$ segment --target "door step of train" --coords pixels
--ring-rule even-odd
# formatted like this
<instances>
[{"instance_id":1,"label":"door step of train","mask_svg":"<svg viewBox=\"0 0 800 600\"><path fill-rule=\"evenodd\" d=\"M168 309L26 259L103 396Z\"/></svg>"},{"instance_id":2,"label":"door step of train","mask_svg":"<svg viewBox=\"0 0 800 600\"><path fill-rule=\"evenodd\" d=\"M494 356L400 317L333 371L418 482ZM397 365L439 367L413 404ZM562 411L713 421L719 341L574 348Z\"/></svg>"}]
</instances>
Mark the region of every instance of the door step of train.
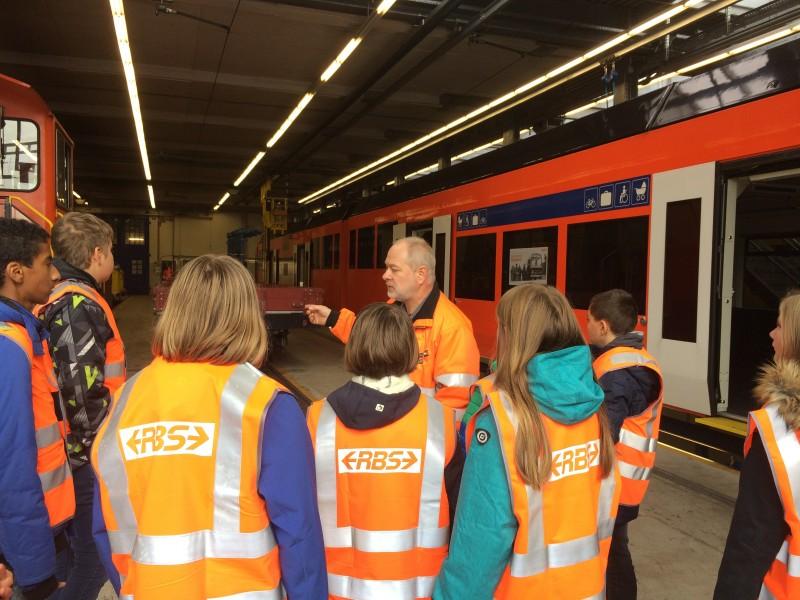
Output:
<instances>
[{"instance_id":1,"label":"door step of train","mask_svg":"<svg viewBox=\"0 0 800 600\"><path fill-rule=\"evenodd\" d=\"M695 423L742 437L743 439L747 434L747 421L724 416L716 416L714 417L699 417L695 419Z\"/></svg>"}]
</instances>

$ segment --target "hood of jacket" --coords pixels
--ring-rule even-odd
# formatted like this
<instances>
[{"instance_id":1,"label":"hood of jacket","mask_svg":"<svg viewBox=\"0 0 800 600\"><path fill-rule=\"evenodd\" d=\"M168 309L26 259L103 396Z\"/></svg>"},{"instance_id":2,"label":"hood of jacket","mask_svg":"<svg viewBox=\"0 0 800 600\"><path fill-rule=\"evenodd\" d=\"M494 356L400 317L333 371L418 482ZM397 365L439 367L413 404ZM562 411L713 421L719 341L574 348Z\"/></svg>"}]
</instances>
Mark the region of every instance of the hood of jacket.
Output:
<instances>
[{"instance_id":1,"label":"hood of jacket","mask_svg":"<svg viewBox=\"0 0 800 600\"><path fill-rule=\"evenodd\" d=\"M99 287L95 279L89 273L82 269L76 267L60 258L56 258L52 261L54 265L58 270L62 280L76 280L91 285L95 290L100 291Z\"/></svg>"},{"instance_id":2,"label":"hood of jacket","mask_svg":"<svg viewBox=\"0 0 800 600\"><path fill-rule=\"evenodd\" d=\"M593 355L596 359L598 357L607 351L617 347L628 347L636 349L643 349L643 334L637 331L633 331L621 335L617 337L611 342L605 346L601 347L593 345L590 346Z\"/></svg>"},{"instance_id":3,"label":"hood of jacket","mask_svg":"<svg viewBox=\"0 0 800 600\"><path fill-rule=\"evenodd\" d=\"M570 425L584 420L597 412L604 398L604 393L595 380L592 369L592 356L588 345L579 345L552 352L538 354L529 361L527 368L529 390L540 409L549 417L563 424Z\"/></svg>"},{"instance_id":4,"label":"hood of jacket","mask_svg":"<svg viewBox=\"0 0 800 600\"><path fill-rule=\"evenodd\" d=\"M395 422L410 412L419 402L421 391L407 376L403 378L387 377L380 380L371 380L356 377L330 394L326 399L341 422L350 429L363 430L379 428ZM394 381L399 379L408 381L407 383Z\"/></svg>"},{"instance_id":5,"label":"hood of jacket","mask_svg":"<svg viewBox=\"0 0 800 600\"><path fill-rule=\"evenodd\" d=\"M787 360L780 361L776 364L768 364L762 367L754 392L757 399L764 404L777 404L778 412L785 420L789 428L796 431L800 429L800 361Z\"/></svg>"},{"instance_id":6,"label":"hood of jacket","mask_svg":"<svg viewBox=\"0 0 800 600\"><path fill-rule=\"evenodd\" d=\"M7 298L0 297L0 322L7 322L19 324L25 327L32 342L35 356L42 355L44 352L42 341L48 339L48 335L43 322L38 319L29 311L17 303Z\"/></svg>"}]
</instances>

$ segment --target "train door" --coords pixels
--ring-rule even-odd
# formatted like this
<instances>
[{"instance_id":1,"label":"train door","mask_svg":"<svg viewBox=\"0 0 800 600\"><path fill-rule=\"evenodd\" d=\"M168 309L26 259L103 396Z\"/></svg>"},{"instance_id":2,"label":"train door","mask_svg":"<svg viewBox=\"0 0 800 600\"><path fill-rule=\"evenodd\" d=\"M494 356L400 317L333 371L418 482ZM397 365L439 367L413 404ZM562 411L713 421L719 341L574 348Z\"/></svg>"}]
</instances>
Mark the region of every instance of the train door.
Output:
<instances>
[{"instance_id":1,"label":"train door","mask_svg":"<svg viewBox=\"0 0 800 600\"><path fill-rule=\"evenodd\" d=\"M295 285L304 286L310 285L310 270L311 248L311 242L307 242L304 244L297 244L296 249Z\"/></svg>"},{"instance_id":2,"label":"train door","mask_svg":"<svg viewBox=\"0 0 800 600\"><path fill-rule=\"evenodd\" d=\"M712 412L709 394L709 347L711 307L715 178L716 166L714 162L653 174L648 295L648 350L659 360L665 379L665 404L691 412L707 415Z\"/></svg>"},{"instance_id":3,"label":"train door","mask_svg":"<svg viewBox=\"0 0 800 600\"><path fill-rule=\"evenodd\" d=\"M800 220L796 217L800 204L800 167L728 179L725 186L723 248L721 281L719 344L719 398L717 410L733 417L745 417L749 411L757 408L753 399L752 391L759 367L774 357L769 332L775 327L780 299L791 289L800 286Z\"/></svg>"},{"instance_id":4,"label":"train door","mask_svg":"<svg viewBox=\"0 0 800 600\"><path fill-rule=\"evenodd\" d=\"M436 280L441 291L448 297L450 296L450 263L451 241L451 217L449 214L433 218L432 229L433 250L436 262Z\"/></svg>"}]
</instances>

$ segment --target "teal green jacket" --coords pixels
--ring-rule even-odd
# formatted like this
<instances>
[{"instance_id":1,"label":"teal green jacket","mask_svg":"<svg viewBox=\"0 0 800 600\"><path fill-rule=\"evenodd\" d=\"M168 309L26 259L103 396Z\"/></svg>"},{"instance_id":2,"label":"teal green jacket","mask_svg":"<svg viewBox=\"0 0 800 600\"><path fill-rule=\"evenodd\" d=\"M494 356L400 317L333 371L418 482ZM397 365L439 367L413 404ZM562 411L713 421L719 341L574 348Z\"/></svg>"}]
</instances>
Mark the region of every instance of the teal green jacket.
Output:
<instances>
[{"instance_id":1,"label":"teal green jacket","mask_svg":"<svg viewBox=\"0 0 800 600\"><path fill-rule=\"evenodd\" d=\"M491 598L510 559L518 524L512 508L510 491L503 460L499 436L491 409L487 408L475 414L476 423L464 469L449 552L436 583L433 600L486 600ZM588 346L576 346L554 352L537 355L528 364L529 387L540 410L557 421L566 424L577 423L591 416L598 410L603 399L603 392L594 379L591 366L592 359ZM470 406L473 415L479 407L481 400L473 396Z\"/></svg>"}]
</instances>

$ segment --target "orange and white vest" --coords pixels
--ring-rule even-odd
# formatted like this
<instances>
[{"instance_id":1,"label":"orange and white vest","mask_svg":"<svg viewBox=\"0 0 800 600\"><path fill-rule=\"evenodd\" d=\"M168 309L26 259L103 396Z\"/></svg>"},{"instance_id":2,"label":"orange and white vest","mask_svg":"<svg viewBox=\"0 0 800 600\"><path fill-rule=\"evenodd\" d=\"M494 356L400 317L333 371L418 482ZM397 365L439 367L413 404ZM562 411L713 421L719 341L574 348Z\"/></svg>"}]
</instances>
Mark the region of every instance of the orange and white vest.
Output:
<instances>
[{"instance_id":1,"label":"orange and white vest","mask_svg":"<svg viewBox=\"0 0 800 600\"><path fill-rule=\"evenodd\" d=\"M278 548L264 501L257 488L261 459L262 424L274 396L283 388L250 365L215 365L204 363L171 363L159 357L125 384L117 394L92 448L92 464L97 474L102 513L111 546L112 559L120 575L121 600L189 600L211 598L278 600L283 598Z\"/></svg>"},{"instance_id":2,"label":"orange and white vest","mask_svg":"<svg viewBox=\"0 0 800 600\"><path fill-rule=\"evenodd\" d=\"M47 303L36 307L35 312L40 318L44 315L48 307L56 303L59 299L68 294L76 294L74 297L83 296L88 298L100 306L113 333L113 337L107 341L105 350L106 354L104 369L104 384L112 394L126 381L126 367L124 347L116 322L115 317L111 308L101 294L87 284L71 280L65 280L57 285L52 291Z\"/></svg>"},{"instance_id":3,"label":"orange and white vest","mask_svg":"<svg viewBox=\"0 0 800 600\"><path fill-rule=\"evenodd\" d=\"M763 408L749 413L749 430L745 445L745 456L749 451L752 441L753 432L757 429L763 443L784 510L784 518L789 527L789 533L765 577L759 597L764 600L787 600L800 598L800 432L789 429L775 404L768 404Z\"/></svg>"},{"instance_id":4,"label":"orange and white vest","mask_svg":"<svg viewBox=\"0 0 800 600\"><path fill-rule=\"evenodd\" d=\"M318 502L326 551L329 597L339 599L413 600L431 597L435 580L448 549L450 524L448 502L444 482L444 470L456 450L454 411L421 393L419 402L406 416L384 427L367 430L348 429L339 419L326 399L309 407L308 420L315 451Z\"/></svg>"},{"instance_id":5,"label":"orange and white vest","mask_svg":"<svg viewBox=\"0 0 800 600\"><path fill-rule=\"evenodd\" d=\"M616 455L622 480L621 504L631 506L640 505L647 491L650 475L655 463L657 442L663 405L663 376L656 360L645 350L628 347L616 347L604 353L594 361L593 366L596 378L600 380L602 376L611 371L633 367L644 367L650 369L658 375L660 382L660 396L640 414L628 417L623 421L618 442L616 446Z\"/></svg>"},{"instance_id":6,"label":"orange and white vest","mask_svg":"<svg viewBox=\"0 0 800 600\"><path fill-rule=\"evenodd\" d=\"M490 408L497 427L512 500L512 509L519 525L511 557L493 597L499 599L557 598L562 599L605 599L605 573L620 494L619 475L616 467L604 478L599 465L601 428L599 418L596 414L574 425L563 425L541 413L552 454L552 473L549 481L538 491L522 480L515 462L515 446L518 423L507 395L493 387L493 375L477 383L485 397L482 409ZM475 430L476 417L468 423L467 440L471 440Z\"/></svg>"},{"instance_id":7,"label":"orange and white vest","mask_svg":"<svg viewBox=\"0 0 800 600\"><path fill-rule=\"evenodd\" d=\"M43 351L42 355L35 355L33 348L33 343L25 327L17 323L0 322L0 334L18 345L25 353L31 366L32 403L37 454L37 470L43 491L45 506L48 512L51 527L55 527L74 517L75 507L74 485L65 447L65 439L68 427L63 419L64 411L62 406L57 412L55 403L60 401L52 362L46 341L42 339Z\"/></svg>"}]
</instances>

